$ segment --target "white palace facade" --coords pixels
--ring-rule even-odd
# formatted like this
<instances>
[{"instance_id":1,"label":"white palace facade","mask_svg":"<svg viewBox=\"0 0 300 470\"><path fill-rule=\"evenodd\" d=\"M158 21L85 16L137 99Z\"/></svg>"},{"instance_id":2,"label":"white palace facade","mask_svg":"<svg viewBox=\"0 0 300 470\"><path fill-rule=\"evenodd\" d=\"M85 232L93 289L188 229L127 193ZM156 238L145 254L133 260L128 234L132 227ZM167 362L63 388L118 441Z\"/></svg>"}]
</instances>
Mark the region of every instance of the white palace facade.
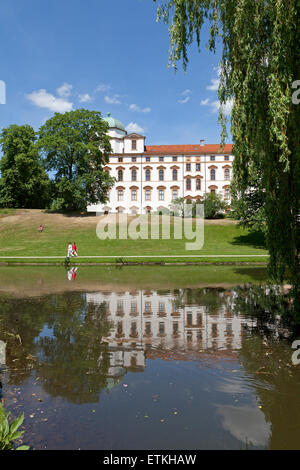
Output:
<instances>
[{"instance_id":1,"label":"white palace facade","mask_svg":"<svg viewBox=\"0 0 300 470\"><path fill-rule=\"evenodd\" d=\"M221 152L218 144L205 144L203 140L197 145L145 145L145 136L135 133L128 134L121 122L109 116L103 119L109 124L108 134L111 142L112 152L109 157L109 162L104 168L116 181L114 187L109 190L106 204L91 205L87 207L88 212L105 213L113 213L144 214L169 209L173 200L179 198L192 201L202 200L205 193L213 192L221 195L225 201L230 202L230 183L232 175L232 164L234 158L232 154L232 145L227 145Z\"/></svg>"}]
</instances>

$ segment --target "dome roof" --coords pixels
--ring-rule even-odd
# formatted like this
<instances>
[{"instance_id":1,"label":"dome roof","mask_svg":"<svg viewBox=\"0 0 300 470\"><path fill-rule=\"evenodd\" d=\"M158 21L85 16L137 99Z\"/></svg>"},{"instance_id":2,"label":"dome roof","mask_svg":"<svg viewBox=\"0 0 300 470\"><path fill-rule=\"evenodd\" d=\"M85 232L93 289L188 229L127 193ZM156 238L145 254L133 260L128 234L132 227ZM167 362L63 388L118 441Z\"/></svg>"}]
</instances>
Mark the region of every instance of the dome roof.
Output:
<instances>
[{"instance_id":1,"label":"dome roof","mask_svg":"<svg viewBox=\"0 0 300 470\"><path fill-rule=\"evenodd\" d=\"M121 121L112 117L111 116L109 112L107 116L102 119L107 122L109 126L109 128L116 128L118 129L126 132L125 128Z\"/></svg>"}]
</instances>

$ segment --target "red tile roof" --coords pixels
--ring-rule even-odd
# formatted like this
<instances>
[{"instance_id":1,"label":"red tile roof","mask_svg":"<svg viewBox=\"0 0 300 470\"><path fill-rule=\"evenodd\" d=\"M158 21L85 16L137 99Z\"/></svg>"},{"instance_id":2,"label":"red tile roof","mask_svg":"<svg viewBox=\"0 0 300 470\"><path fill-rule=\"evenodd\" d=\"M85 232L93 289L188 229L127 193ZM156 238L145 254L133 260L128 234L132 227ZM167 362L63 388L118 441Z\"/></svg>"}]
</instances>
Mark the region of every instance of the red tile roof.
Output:
<instances>
[{"instance_id":1,"label":"red tile roof","mask_svg":"<svg viewBox=\"0 0 300 470\"><path fill-rule=\"evenodd\" d=\"M232 153L233 145L228 143L223 150L220 149L220 145L216 144L212 144L202 145L196 144L194 145L149 145L145 146L145 153L154 154L198 154L221 153L219 154L228 153Z\"/></svg>"}]
</instances>

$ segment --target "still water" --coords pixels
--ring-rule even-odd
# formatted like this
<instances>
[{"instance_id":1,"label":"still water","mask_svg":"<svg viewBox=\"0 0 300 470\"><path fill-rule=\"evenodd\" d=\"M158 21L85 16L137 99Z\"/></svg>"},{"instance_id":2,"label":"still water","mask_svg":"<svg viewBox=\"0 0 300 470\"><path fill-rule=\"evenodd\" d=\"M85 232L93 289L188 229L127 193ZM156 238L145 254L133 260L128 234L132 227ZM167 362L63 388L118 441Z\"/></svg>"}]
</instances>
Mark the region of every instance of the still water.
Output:
<instances>
[{"instance_id":1,"label":"still water","mask_svg":"<svg viewBox=\"0 0 300 470\"><path fill-rule=\"evenodd\" d=\"M278 319L267 312L265 319L251 313L253 295L268 297L268 292L259 286L223 286L180 287L177 280L173 288L143 287L113 282L109 285L80 283L80 272L66 273L69 284L61 289L28 289L23 271L25 290L17 279L15 293L8 287L0 296L0 339L7 343L2 359L7 365L0 373L0 394L6 408L14 416L25 413L23 442L35 449L284 449L300 449L300 365L293 365L291 342L287 339L289 332L279 324ZM31 282L39 286L39 278L32 277Z\"/></svg>"}]
</instances>

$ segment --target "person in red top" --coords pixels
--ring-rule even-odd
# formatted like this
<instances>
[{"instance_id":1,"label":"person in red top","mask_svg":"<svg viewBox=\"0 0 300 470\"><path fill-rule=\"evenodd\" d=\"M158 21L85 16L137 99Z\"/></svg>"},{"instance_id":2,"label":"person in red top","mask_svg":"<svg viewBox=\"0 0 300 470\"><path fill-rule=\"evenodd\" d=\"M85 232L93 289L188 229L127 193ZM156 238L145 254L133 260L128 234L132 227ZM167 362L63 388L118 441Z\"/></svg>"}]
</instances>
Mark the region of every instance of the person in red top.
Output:
<instances>
[{"instance_id":1,"label":"person in red top","mask_svg":"<svg viewBox=\"0 0 300 470\"><path fill-rule=\"evenodd\" d=\"M77 243L73 242L72 249L72 255L74 256L78 256L77 253L77 249L76 244Z\"/></svg>"}]
</instances>

